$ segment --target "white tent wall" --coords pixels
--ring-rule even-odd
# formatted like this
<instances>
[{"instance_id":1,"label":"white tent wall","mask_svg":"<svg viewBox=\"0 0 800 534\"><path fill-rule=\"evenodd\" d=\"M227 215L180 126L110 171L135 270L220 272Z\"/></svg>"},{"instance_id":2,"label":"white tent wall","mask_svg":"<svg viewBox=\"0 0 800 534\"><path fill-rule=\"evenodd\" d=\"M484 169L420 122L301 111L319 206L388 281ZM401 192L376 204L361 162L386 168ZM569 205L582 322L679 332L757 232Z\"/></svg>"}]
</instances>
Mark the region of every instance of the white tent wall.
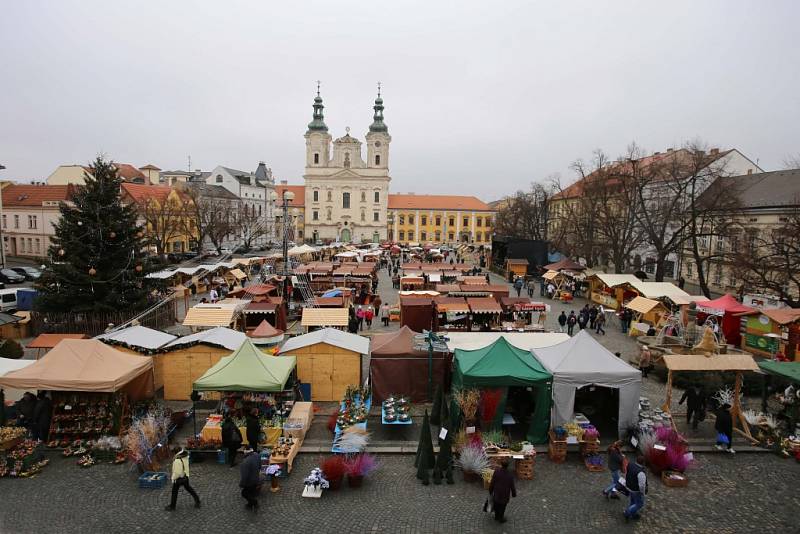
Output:
<instances>
[{"instance_id":1,"label":"white tent wall","mask_svg":"<svg viewBox=\"0 0 800 534\"><path fill-rule=\"evenodd\" d=\"M553 392L553 403L551 415L551 426L558 426L573 420L575 396L577 390L581 387L593 385L619 389L618 430L620 437L624 436L626 430L638 422L638 407L641 386L640 382L634 382L622 386L605 384L594 382L581 385L575 385L571 383L561 382L554 375Z\"/></svg>"}]
</instances>

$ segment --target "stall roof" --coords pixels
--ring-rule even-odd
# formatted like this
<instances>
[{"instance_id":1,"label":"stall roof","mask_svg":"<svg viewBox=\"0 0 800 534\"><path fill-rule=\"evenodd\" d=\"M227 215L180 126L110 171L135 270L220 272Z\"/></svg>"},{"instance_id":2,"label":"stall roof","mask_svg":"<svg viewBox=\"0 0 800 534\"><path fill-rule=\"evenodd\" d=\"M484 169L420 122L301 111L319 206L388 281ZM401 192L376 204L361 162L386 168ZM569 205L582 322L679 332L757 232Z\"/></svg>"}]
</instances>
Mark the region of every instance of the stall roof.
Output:
<instances>
[{"instance_id":1,"label":"stall roof","mask_svg":"<svg viewBox=\"0 0 800 534\"><path fill-rule=\"evenodd\" d=\"M315 297L314 300L317 306L341 307L344 303L344 298L341 296L337 296L327 297L324 296L320 297Z\"/></svg>"},{"instance_id":2,"label":"stall roof","mask_svg":"<svg viewBox=\"0 0 800 534\"><path fill-rule=\"evenodd\" d=\"M606 286L611 288L626 284L631 285L635 287L641 281L633 275L627 274L618 274L596 273L590 276L597 278L603 282Z\"/></svg>"},{"instance_id":3,"label":"stall roof","mask_svg":"<svg viewBox=\"0 0 800 534\"><path fill-rule=\"evenodd\" d=\"M726 294L714 300L705 300L696 302L698 311L704 311L703 309L718 311L735 314L736 313L750 312L755 310L752 308L744 305L738 302L734 297L729 294Z\"/></svg>"},{"instance_id":4,"label":"stall roof","mask_svg":"<svg viewBox=\"0 0 800 534\"><path fill-rule=\"evenodd\" d=\"M641 296L637 296L632 300L624 307L626 307L634 311L645 314L648 313L655 308L662 305L659 301L649 299Z\"/></svg>"},{"instance_id":5,"label":"stall roof","mask_svg":"<svg viewBox=\"0 0 800 534\"><path fill-rule=\"evenodd\" d=\"M460 313L469 313L470 309L466 300L462 297L449 297L439 296L434 299L439 312Z\"/></svg>"},{"instance_id":6,"label":"stall roof","mask_svg":"<svg viewBox=\"0 0 800 534\"><path fill-rule=\"evenodd\" d=\"M553 280L561 274L557 271L554 271L551 270L546 272L541 276L546 280Z\"/></svg>"},{"instance_id":7,"label":"stall roof","mask_svg":"<svg viewBox=\"0 0 800 534\"><path fill-rule=\"evenodd\" d=\"M457 292L461 289L459 284L436 284L435 289L437 292L442 293Z\"/></svg>"},{"instance_id":8,"label":"stall roof","mask_svg":"<svg viewBox=\"0 0 800 534\"><path fill-rule=\"evenodd\" d=\"M313 308L305 307L302 312L301 325L305 327L330 326L347 326L349 318L348 310L344 308Z\"/></svg>"},{"instance_id":9,"label":"stall roof","mask_svg":"<svg viewBox=\"0 0 800 534\"><path fill-rule=\"evenodd\" d=\"M138 325L134 325L120 330L97 336L97 339L120 343L130 346L145 349L157 349L178 338L176 336L163 332Z\"/></svg>"},{"instance_id":10,"label":"stall roof","mask_svg":"<svg viewBox=\"0 0 800 534\"><path fill-rule=\"evenodd\" d=\"M533 349L531 353L561 382L567 382L580 387L586 384L601 384L607 386L613 385L617 387L626 383L641 381L641 372L614 355L586 331L582 330L576 335L562 342L552 346Z\"/></svg>"},{"instance_id":11,"label":"stall roof","mask_svg":"<svg viewBox=\"0 0 800 534\"><path fill-rule=\"evenodd\" d=\"M415 350L414 346L415 342L415 336L420 335L407 326L403 326L398 330L394 332L373 335L370 345L371 353L371 358L392 357L404 356L413 357L427 357L428 351Z\"/></svg>"},{"instance_id":12,"label":"stall roof","mask_svg":"<svg viewBox=\"0 0 800 534\"><path fill-rule=\"evenodd\" d=\"M488 297L468 297L466 300L472 313L483 314L481 313L496 314L502 314L502 309L499 303L494 298Z\"/></svg>"},{"instance_id":13,"label":"stall roof","mask_svg":"<svg viewBox=\"0 0 800 534\"><path fill-rule=\"evenodd\" d=\"M708 357L704 355L682 354L669 354L662 357L668 369L672 371L755 371L759 368L751 355L747 354L719 354Z\"/></svg>"},{"instance_id":14,"label":"stall roof","mask_svg":"<svg viewBox=\"0 0 800 534\"><path fill-rule=\"evenodd\" d=\"M186 315L182 324L186 326L199 326L216 327L221 326L226 327L232 324L237 314L246 304L246 302L238 299L227 299L213 304L198 304L188 310Z\"/></svg>"},{"instance_id":15,"label":"stall roof","mask_svg":"<svg viewBox=\"0 0 800 534\"><path fill-rule=\"evenodd\" d=\"M577 271L581 271L586 269L586 267L565 257L560 260L554 263L549 264L544 266L545 269L550 270L557 271L564 270Z\"/></svg>"},{"instance_id":16,"label":"stall roof","mask_svg":"<svg viewBox=\"0 0 800 534\"><path fill-rule=\"evenodd\" d=\"M485 276L464 276L462 281L464 285L487 285L486 278Z\"/></svg>"},{"instance_id":17,"label":"stall roof","mask_svg":"<svg viewBox=\"0 0 800 534\"><path fill-rule=\"evenodd\" d=\"M519 349L528 350L555 345L571 338L567 333L521 332L446 332L446 336L449 340L447 344L450 351L453 352L458 349L467 350L473 350L485 347L492 344L501 337Z\"/></svg>"},{"instance_id":18,"label":"stall roof","mask_svg":"<svg viewBox=\"0 0 800 534\"><path fill-rule=\"evenodd\" d=\"M432 292L415 292L405 295L401 291L400 296L400 302L401 306L431 306L434 300L434 297L438 296L438 293Z\"/></svg>"},{"instance_id":19,"label":"stall roof","mask_svg":"<svg viewBox=\"0 0 800 534\"><path fill-rule=\"evenodd\" d=\"M763 314L776 323L780 325L785 325L800 321L800 309L784 308L780 309L754 310L747 312L741 312L736 315L746 315Z\"/></svg>"},{"instance_id":20,"label":"stall roof","mask_svg":"<svg viewBox=\"0 0 800 534\"><path fill-rule=\"evenodd\" d=\"M153 368L152 358L123 353L95 339L64 339L41 359L22 369L10 372L0 378L0 386L18 389L34 389L64 391L112 392L117 391L139 376Z\"/></svg>"},{"instance_id":21,"label":"stall roof","mask_svg":"<svg viewBox=\"0 0 800 534\"><path fill-rule=\"evenodd\" d=\"M172 277L176 275L178 271L177 270L167 269L169 270L164 270L156 272L150 273L145 278L156 279L167 279Z\"/></svg>"},{"instance_id":22,"label":"stall roof","mask_svg":"<svg viewBox=\"0 0 800 534\"><path fill-rule=\"evenodd\" d=\"M248 337L255 338L272 338L283 335L283 331L279 330L274 327L268 322L266 320L262 320L262 321L255 329L248 333Z\"/></svg>"},{"instance_id":23,"label":"stall roof","mask_svg":"<svg viewBox=\"0 0 800 534\"><path fill-rule=\"evenodd\" d=\"M279 358L263 353L250 339L246 339L238 349L230 356L221 358L219 362L207 370L205 374L196 380L193 385L193 389L199 391L242 391L275 392L282 391L285 387L287 381L296 365L296 358L292 356Z\"/></svg>"},{"instance_id":24,"label":"stall roof","mask_svg":"<svg viewBox=\"0 0 800 534\"><path fill-rule=\"evenodd\" d=\"M241 292L247 295L256 296L261 296L266 295L276 290L276 286L269 284L254 284L242 288Z\"/></svg>"},{"instance_id":25,"label":"stall roof","mask_svg":"<svg viewBox=\"0 0 800 534\"><path fill-rule=\"evenodd\" d=\"M690 295L672 283L666 282L654 282L638 281L630 284L643 296L652 299L668 298L677 304L682 304L691 302Z\"/></svg>"},{"instance_id":26,"label":"stall roof","mask_svg":"<svg viewBox=\"0 0 800 534\"><path fill-rule=\"evenodd\" d=\"M780 376L795 383L800 383L800 362L780 362L769 360L762 360L757 363L761 370L769 374Z\"/></svg>"},{"instance_id":27,"label":"stall roof","mask_svg":"<svg viewBox=\"0 0 800 534\"><path fill-rule=\"evenodd\" d=\"M274 303L270 302L252 302L247 305L243 311L243 313L247 314L252 313L274 313L278 305Z\"/></svg>"},{"instance_id":28,"label":"stall roof","mask_svg":"<svg viewBox=\"0 0 800 534\"><path fill-rule=\"evenodd\" d=\"M552 375L531 355L530 351L520 349L512 345L504 338L499 338L487 347L470 351L459 349L455 350L455 365L458 376L454 378L454 383L458 382L463 386L477 385L496 386L509 385L527 385L533 383L552 380Z\"/></svg>"},{"instance_id":29,"label":"stall roof","mask_svg":"<svg viewBox=\"0 0 800 534\"><path fill-rule=\"evenodd\" d=\"M527 259L521 258L507 258L506 261L509 265L529 265L529 263Z\"/></svg>"},{"instance_id":30,"label":"stall roof","mask_svg":"<svg viewBox=\"0 0 800 534\"><path fill-rule=\"evenodd\" d=\"M68 333L64 334L41 334L33 340L27 345L27 348L46 349L50 349L56 346L60 342L65 339L88 339L89 336L85 334L73 334Z\"/></svg>"},{"instance_id":31,"label":"stall roof","mask_svg":"<svg viewBox=\"0 0 800 534\"><path fill-rule=\"evenodd\" d=\"M320 343L323 343L361 354L369 354L370 346L370 342L368 338L334 329L330 328L325 328L309 333L291 338L284 343L280 350L280 355L295 350Z\"/></svg>"},{"instance_id":32,"label":"stall roof","mask_svg":"<svg viewBox=\"0 0 800 534\"><path fill-rule=\"evenodd\" d=\"M240 346L246 337L245 333L224 327L218 327L185 336L179 338L165 345L162 349L171 349L178 348L184 345L196 343L202 343L222 347L230 350L234 350Z\"/></svg>"},{"instance_id":33,"label":"stall roof","mask_svg":"<svg viewBox=\"0 0 800 534\"><path fill-rule=\"evenodd\" d=\"M241 269L235 268L231 270L230 269L229 273L239 280L248 278L247 277L247 276Z\"/></svg>"}]
</instances>

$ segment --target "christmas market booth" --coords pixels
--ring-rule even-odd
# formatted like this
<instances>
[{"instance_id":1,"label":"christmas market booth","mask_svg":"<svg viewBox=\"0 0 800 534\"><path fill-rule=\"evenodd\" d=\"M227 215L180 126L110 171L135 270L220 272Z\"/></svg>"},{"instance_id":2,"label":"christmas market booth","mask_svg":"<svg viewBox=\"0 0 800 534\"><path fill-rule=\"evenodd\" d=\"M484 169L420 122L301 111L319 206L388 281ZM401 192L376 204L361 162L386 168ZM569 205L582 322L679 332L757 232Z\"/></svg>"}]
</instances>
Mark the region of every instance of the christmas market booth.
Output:
<instances>
[{"instance_id":1,"label":"christmas market booth","mask_svg":"<svg viewBox=\"0 0 800 534\"><path fill-rule=\"evenodd\" d=\"M646 334L649 326L658 327L661 325L663 319L669 314L669 310L659 301L640 296L636 297L624 306L631 310L634 314L629 335L634 337Z\"/></svg>"},{"instance_id":2,"label":"christmas market booth","mask_svg":"<svg viewBox=\"0 0 800 534\"><path fill-rule=\"evenodd\" d=\"M253 342L255 344L264 347L273 347L281 343L284 338L284 332L275 328L264 319L261 324L254 329L248 330L247 335Z\"/></svg>"},{"instance_id":3,"label":"christmas market booth","mask_svg":"<svg viewBox=\"0 0 800 534\"><path fill-rule=\"evenodd\" d=\"M291 386L291 378L297 362L294 357L278 358L264 354L250 339L246 339L232 355L224 357L193 383L193 390L200 392L223 392L218 413L210 416L201 432L202 439L207 442L221 442L221 425L223 412L231 412L242 433L243 443L247 444L245 421L246 415L254 409L258 411L262 431L260 445L276 445L282 434L283 424L289 412L285 410L284 403L294 400L294 392Z\"/></svg>"},{"instance_id":4,"label":"christmas market booth","mask_svg":"<svg viewBox=\"0 0 800 534\"><path fill-rule=\"evenodd\" d=\"M153 358L155 366L155 377L156 389L163 387L163 396L165 400L190 400L193 382L205 373L223 357L240 347L246 338L245 333L222 327L218 327L177 338L163 346Z\"/></svg>"},{"instance_id":5,"label":"christmas market booth","mask_svg":"<svg viewBox=\"0 0 800 534\"><path fill-rule=\"evenodd\" d=\"M778 354L782 354L792 360L797 358L789 355L793 353L789 349L790 339L790 329L800 329L800 309L784 308L780 309L754 310L738 314L743 322L744 332L741 341L741 348L759 355L771 358ZM796 355L800 352L800 340L796 339L793 354Z\"/></svg>"},{"instance_id":6,"label":"christmas market booth","mask_svg":"<svg viewBox=\"0 0 800 534\"><path fill-rule=\"evenodd\" d=\"M755 310L738 302L733 296L727 294L713 300L704 300L696 301L698 321L702 324L710 319L720 325L720 329L725 338L726 343L736 346L741 344L740 324L741 324L740 314L753 312Z\"/></svg>"},{"instance_id":7,"label":"christmas market booth","mask_svg":"<svg viewBox=\"0 0 800 534\"><path fill-rule=\"evenodd\" d=\"M530 351L519 349L500 337L490 345L476 350L455 349L454 370L452 390L456 398L458 391L476 389L481 393L473 421L465 420L464 427L480 427L484 432L505 426L513 435L515 427L521 427L524 438L533 443L543 443L547 441L551 403L551 385L553 377L532 355ZM469 413L465 416L454 398L451 413L469 420Z\"/></svg>"},{"instance_id":8,"label":"christmas market booth","mask_svg":"<svg viewBox=\"0 0 800 534\"><path fill-rule=\"evenodd\" d=\"M501 300L503 326L516 328L544 330L546 315L550 308L548 304L537 302L530 298L524 297L503 297Z\"/></svg>"},{"instance_id":9,"label":"christmas market booth","mask_svg":"<svg viewBox=\"0 0 800 534\"><path fill-rule=\"evenodd\" d=\"M409 328L414 331L433 330L437 330L437 318L434 309L434 297L439 295L404 295L400 294L400 317L401 325Z\"/></svg>"},{"instance_id":10,"label":"christmas market booth","mask_svg":"<svg viewBox=\"0 0 800 534\"><path fill-rule=\"evenodd\" d=\"M506 279L512 283L516 277L526 277L529 263L528 260L523 258L519 259L507 258L505 261L505 265Z\"/></svg>"},{"instance_id":11,"label":"christmas market booth","mask_svg":"<svg viewBox=\"0 0 800 534\"><path fill-rule=\"evenodd\" d=\"M98 339L109 345L113 346L123 352L140 355L152 355L156 353L158 349L175 340L177 336L173 335L157 330L138 325L134 325L126 328L102 334L95 338ZM156 389L158 389L163 385L156 382Z\"/></svg>"},{"instance_id":12,"label":"christmas market booth","mask_svg":"<svg viewBox=\"0 0 800 534\"><path fill-rule=\"evenodd\" d=\"M413 402L424 402L428 400L428 382L429 372L431 373L433 384L443 384L450 359L449 354L435 351L429 363L429 351L415 349L415 337L420 335L404 325L399 331L383 334L372 335L371 344L370 371L373 399L380 402L394 395L400 395L409 399Z\"/></svg>"},{"instance_id":13,"label":"christmas market booth","mask_svg":"<svg viewBox=\"0 0 800 534\"><path fill-rule=\"evenodd\" d=\"M66 333L62 334L52 333L45 333L39 335L28 344L25 348L32 349L36 349L37 359L39 358L57 345L62 339L88 339L89 336L85 334L72 334Z\"/></svg>"},{"instance_id":14,"label":"christmas market booth","mask_svg":"<svg viewBox=\"0 0 800 534\"><path fill-rule=\"evenodd\" d=\"M301 384L301 391L305 400L310 399L314 401L338 401L343 398L348 386L361 384L361 375L362 357L368 355L370 350L370 342L368 338L330 328L324 328L310 333L291 338L284 343L279 352L280 356L295 356L297 364L297 377Z\"/></svg>"},{"instance_id":15,"label":"christmas market booth","mask_svg":"<svg viewBox=\"0 0 800 534\"><path fill-rule=\"evenodd\" d=\"M553 427L572 422L578 413L584 415L601 433L624 436L626 429L636 424L638 420L638 408L641 385L641 372L614 355L586 331L582 330L564 342L547 347L533 349L532 353L553 376L553 406L551 422Z\"/></svg>"},{"instance_id":16,"label":"christmas market booth","mask_svg":"<svg viewBox=\"0 0 800 534\"><path fill-rule=\"evenodd\" d=\"M319 329L326 328L333 328L346 329L349 321L349 313L347 309L343 308L321 308L303 307L302 314L301 325L309 332Z\"/></svg>"},{"instance_id":17,"label":"christmas market booth","mask_svg":"<svg viewBox=\"0 0 800 534\"><path fill-rule=\"evenodd\" d=\"M105 435L119 435L122 428L130 422L132 402L153 397L153 363L151 358L123 353L94 339L88 340L65 339L39 360L24 368L9 372L0 378L0 387L17 389L51 391L53 407L50 432L50 439L63 446L78 440L93 440Z\"/></svg>"},{"instance_id":18,"label":"christmas market booth","mask_svg":"<svg viewBox=\"0 0 800 534\"><path fill-rule=\"evenodd\" d=\"M286 308L281 297L276 297L266 297L258 301L253 300L246 305L243 311L245 326L247 328L252 328L258 325L264 320L277 329L285 331L287 328L287 319Z\"/></svg>"}]
</instances>

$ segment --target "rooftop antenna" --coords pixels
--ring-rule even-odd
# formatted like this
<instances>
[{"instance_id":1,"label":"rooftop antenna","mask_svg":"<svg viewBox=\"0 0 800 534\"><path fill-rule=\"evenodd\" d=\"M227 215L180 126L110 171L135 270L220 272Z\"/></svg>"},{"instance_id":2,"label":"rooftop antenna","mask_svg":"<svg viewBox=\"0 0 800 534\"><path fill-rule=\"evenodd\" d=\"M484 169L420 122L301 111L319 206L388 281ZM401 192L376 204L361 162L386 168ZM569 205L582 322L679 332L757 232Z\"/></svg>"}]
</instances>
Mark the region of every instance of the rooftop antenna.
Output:
<instances>
[{"instance_id":1,"label":"rooftop antenna","mask_svg":"<svg viewBox=\"0 0 800 534\"><path fill-rule=\"evenodd\" d=\"M191 171L192 169L191 157L189 154L188 159L188 170Z\"/></svg>"}]
</instances>

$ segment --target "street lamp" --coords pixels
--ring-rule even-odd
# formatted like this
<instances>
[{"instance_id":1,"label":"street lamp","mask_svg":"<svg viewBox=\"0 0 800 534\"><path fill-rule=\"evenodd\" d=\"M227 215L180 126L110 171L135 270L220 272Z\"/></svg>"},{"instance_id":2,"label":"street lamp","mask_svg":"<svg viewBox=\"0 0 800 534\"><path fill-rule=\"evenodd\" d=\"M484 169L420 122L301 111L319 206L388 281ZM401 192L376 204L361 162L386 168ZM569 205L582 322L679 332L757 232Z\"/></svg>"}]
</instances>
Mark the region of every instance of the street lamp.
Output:
<instances>
[{"instance_id":1,"label":"street lamp","mask_svg":"<svg viewBox=\"0 0 800 534\"><path fill-rule=\"evenodd\" d=\"M289 204L295 197L294 193L286 189L282 195L283 231L282 246L283 268L282 277L283 275L283 294L287 311L289 310L289 303L291 295L288 294L289 277L290 273L288 262L288 244ZM274 201L278 200L278 193L272 192L271 196Z\"/></svg>"}]
</instances>

